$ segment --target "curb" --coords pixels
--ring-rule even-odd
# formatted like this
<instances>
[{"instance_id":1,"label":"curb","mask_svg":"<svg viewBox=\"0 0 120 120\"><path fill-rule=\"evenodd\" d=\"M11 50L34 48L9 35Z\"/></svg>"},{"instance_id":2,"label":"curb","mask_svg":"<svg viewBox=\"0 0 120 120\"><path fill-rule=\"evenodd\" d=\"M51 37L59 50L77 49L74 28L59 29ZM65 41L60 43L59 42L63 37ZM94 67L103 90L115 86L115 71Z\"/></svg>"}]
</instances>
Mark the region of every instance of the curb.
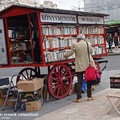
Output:
<instances>
[{"instance_id":1,"label":"curb","mask_svg":"<svg viewBox=\"0 0 120 120\"><path fill-rule=\"evenodd\" d=\"M120 53L108 53L108 56L120 55Z\"/></svg>"}]
</instances>

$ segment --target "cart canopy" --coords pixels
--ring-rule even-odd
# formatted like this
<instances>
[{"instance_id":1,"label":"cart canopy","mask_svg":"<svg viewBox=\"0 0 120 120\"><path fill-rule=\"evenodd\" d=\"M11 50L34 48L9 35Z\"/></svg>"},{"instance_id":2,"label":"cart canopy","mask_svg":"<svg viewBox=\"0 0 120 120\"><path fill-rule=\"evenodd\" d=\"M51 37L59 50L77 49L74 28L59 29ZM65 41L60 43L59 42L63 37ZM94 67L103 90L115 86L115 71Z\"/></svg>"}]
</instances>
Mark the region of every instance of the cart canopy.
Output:
<instances>
[{"instance_id":1,"label":"cart canopy","mask_svg":"<svg viewBox=\"0 0 120 120\"><path fill-rule=\"evenodd\" d=\"M22 13L23 14L24 13L28 13L34 11L38 11L38 10L42 12L52 13L65 14L77 15L82 16L96 16L100 17L109 16L108 14L96 13L87 12L79 11L68 10L58 9L53 9L47 8L35 7L24 5L12 5L6 8L0 12L0 17L7 16L12 16L14 13L14 15L18 15Z\"/></svg>"}]
</instances>

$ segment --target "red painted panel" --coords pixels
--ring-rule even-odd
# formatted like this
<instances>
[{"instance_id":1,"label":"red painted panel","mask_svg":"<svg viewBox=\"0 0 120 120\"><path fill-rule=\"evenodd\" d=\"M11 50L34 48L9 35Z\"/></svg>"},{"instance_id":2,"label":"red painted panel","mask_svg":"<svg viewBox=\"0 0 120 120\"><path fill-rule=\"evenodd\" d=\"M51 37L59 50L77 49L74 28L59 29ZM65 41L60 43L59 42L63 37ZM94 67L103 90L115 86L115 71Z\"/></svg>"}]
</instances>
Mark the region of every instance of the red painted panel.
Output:
<instances>
[{"instance_id":1,"label":"red painted panel","mask_svg":"<svg viewBox=\"0 0 120 120\"><path fill-rule=\"evenodd\" d=\"M4 17L15 16L23 14L26 14L32 12L39 11L36 9L28 8L14 7L13 8L9 8L1 13L0 16Z\"/></svg>"}]
</instances>

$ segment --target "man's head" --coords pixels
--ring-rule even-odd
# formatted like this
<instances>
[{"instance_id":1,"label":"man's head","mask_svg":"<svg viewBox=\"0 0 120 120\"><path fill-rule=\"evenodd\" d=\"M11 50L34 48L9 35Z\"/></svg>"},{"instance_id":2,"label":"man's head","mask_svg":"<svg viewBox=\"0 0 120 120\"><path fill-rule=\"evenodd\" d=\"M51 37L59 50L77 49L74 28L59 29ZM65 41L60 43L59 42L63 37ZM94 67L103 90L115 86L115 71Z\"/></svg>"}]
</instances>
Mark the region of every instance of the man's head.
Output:
<instances>
[{"instance_id":1,"label":"man's head","mask_svg":"<svg viewBox=\"0 0 120 120\"><path fill-rule=\"evenodd\" d=\"M77 41L84 40L85 40L85 35L83 34L78 34L76 38L77 38Z\"/></svg>"}]
</instances>

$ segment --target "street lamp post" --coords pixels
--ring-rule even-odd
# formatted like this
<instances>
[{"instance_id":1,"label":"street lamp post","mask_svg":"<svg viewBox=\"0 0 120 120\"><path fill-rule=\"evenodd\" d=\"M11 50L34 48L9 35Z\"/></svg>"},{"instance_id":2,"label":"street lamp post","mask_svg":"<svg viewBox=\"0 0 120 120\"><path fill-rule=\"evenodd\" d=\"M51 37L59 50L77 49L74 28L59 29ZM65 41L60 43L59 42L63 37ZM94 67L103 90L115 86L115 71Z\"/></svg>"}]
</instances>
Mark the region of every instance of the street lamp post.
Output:
<instances>
[{"instance_id":1,"label":"street lamp post","mask_svg":"<svg viewBox=\"0 0 120 120\"><path fill-rule=\"evenodd\" d=\"M78 10L80 10L80 2L82 1L78 1Z\"/></svg>"},{"instance_id":2,"label":"street lamp post","mask_svg":"<svg viewBox=\"0 0 120 120\"><path fill-rule=\"evenodd\" d=\"M84 4L84 0L80 0L79 2L78 0L78 9L79 11L84 9L83 4Z\"/></svg>"}]
</instances>

